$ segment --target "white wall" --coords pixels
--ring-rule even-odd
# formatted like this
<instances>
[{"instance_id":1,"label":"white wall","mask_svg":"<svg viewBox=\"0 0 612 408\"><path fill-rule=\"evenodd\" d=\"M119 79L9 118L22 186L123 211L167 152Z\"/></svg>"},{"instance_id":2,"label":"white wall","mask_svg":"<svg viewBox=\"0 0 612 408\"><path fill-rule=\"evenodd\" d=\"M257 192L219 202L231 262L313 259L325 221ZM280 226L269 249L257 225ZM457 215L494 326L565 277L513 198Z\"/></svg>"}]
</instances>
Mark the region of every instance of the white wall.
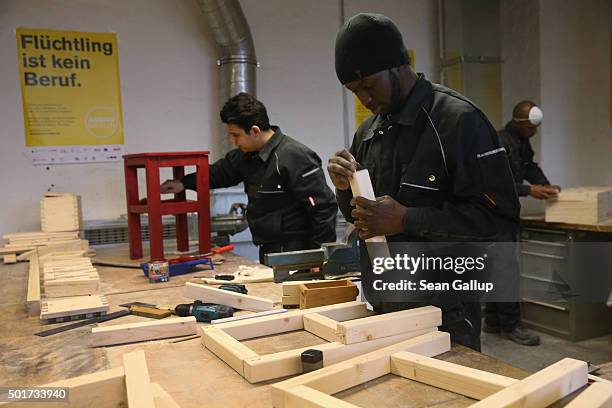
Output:
<instances>
[{"instance_id":1,"label":"white wall","mask_svg":"<svg viewBox=\"0 0 612 408\"><path fill-rule=\"evenodd\" d=\"M215 65L213 46L197 4L190 0L71 1L51 0L3 0L0 4L0 77L0 121L2 125L2 147L0 155L0 171L4 192L0 205L0 233L34 230L39 229L38 200L46 190L73 192L82 196L83 214L86 219L116 218L125 211L125 201L122 163L53 166L49 167L33 167L22 152L25 143L16 49L15 27L59 29L98 32L116 32L118 37L121 89L126 146L127 152L201 150L210 147L211 134L215 129L217 115L211 110L216 98Z\"/></svg>"},{"instance_id":2,"label":"white wall","mask_svg":"<svg viewBox=\"0 0 612 408\"><path fill-rule=\"evenodd\" d=\"M213 136L218 131L216 53L203 16L195 0L133 0L120 2L111 0L2 0L0 4L0 60L7 62L0 65L0 120L3 126L0 172L5 193L0 203L0 233L39 229L38 200L46 190L74 192L81 195L85 219L113 219L125 212L122 163L33 167L23 154L24 134L14 29L18 27L60 29L99 32L114 32L118 35L121 90L127 152L211 149ZM425 72L430 79L438 80L436 1L317 0L242 0L242 6L253 33L257 55L261 65L258 71L258 97L267 105L272 121L280 125L285 132L313 148L325 163L332 153L344 145L343 91L335 76L333 57L335 36L341 23L341 3L347 18L358 12L379 12L387 14L397 22L404 35L407 46L415 49L417 70ZM351 97L348 109L353 110Z\"/></svg>"}]
</instances>

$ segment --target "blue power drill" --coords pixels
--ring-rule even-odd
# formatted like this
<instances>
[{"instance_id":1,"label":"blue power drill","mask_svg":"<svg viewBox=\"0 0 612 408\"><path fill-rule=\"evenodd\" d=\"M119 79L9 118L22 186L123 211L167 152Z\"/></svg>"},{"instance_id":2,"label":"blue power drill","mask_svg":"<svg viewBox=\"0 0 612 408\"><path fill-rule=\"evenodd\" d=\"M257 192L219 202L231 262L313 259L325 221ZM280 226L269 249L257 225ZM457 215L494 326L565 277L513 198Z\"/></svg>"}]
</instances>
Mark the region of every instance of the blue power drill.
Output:
<instances>
[{"instance_id":1,"label":"blue power drill","mask_svg":"<svg viewBox=\"0 0 612 408\"><path fill-rule=\"evenodd\" d=\"M214 320L233 316L233 308L228 306L209 303L204 303L198 300L191 304L180 304L175 307L175 315L182 317L194 316L198 322L210 322Z\"/></svg>"}]
</instances>

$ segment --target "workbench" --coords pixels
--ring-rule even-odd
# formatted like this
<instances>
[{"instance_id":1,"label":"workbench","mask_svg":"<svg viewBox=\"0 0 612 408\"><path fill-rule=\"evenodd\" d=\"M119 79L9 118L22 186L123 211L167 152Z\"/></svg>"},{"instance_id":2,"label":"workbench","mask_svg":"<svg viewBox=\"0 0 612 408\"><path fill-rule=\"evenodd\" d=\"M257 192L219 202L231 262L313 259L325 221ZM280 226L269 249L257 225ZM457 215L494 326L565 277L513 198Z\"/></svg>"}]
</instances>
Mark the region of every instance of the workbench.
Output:
<instances>
[{"instance_id":1,"label":"workbench","mask_svg":"<svg viewBox=\"0 0 612 408\"><path fill-rule=\"evenodd\" d=\"M593 225L554 223L545 222L543 215L522 218L520 231L521 251L522 319L527 326L571 341L579 341L612 333L612 308L606 307L605 303L612 289L611 277L612 263L612 223ZM556 300L554 295L548 300L539 298L528 292L551 293L556 291L560 292ZM564 295L568 293L588 293L589 297L576 298Z\"/></svg>"},{"instance_id":2,"label":"workbench","mask_svg":"<svg viewBox=\"0 0 612 408\"><path fill-rule=\"evenodd\" d=\"M28 317L25 311L25 299L27 283L27 263L0 266L0 274L4 279L0 294L0 386L33 386L121 366L123 353L139 349L145 350L151 381L160 383L181 407L271 407L270 382L251 384L200 344L200 338L177 342L181 338L109 347L93 348L89 346L90 325L44 338L32 334L57 325L41 325L37 317ZM475 401L456 394L394 376L388 375L338 394L341 398L363 407L383 406L388 407L465 407ZM111 306L110 312L120 310L119 304L135 301L159 304L191 303L192 299L183 298L182 294L184 282L198 282L191 274L174 277L167 283L149 284L139 269L97 266L101 279L101 287ZM454 346L451 351L438 357L444 360L520 379L525 377L527 373L508 364L461 346ZM297 331L274 337L274 341L264 338L249 340L244 343L258 353L263 354L324 343L321 339L305 331ZM281 285L270 283L248 284L249 294L281 302ZM241 264L254 263L230 253L224 254L225 262L216 268L216 273L232 273ZM112 325L148 320L137 316L127 316L101 324Z\"/></svg>"}]
</instances>

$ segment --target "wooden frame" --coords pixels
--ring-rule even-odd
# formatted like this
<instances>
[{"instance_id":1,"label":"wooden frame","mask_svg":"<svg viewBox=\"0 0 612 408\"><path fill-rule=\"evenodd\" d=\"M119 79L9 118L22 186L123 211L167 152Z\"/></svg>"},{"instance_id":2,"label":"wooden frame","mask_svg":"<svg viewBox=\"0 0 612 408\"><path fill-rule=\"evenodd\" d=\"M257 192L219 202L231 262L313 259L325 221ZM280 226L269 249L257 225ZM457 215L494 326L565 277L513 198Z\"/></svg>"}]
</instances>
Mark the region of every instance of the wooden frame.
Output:
<instances>
[{"instance_id":1,"label":"wooden frame","mask_svg":"<svg viewBox=\"0 0 612 408\"><path fill-rule=\"evenodd\" d=\"M52 404L49 405L75 408L94 406L99 407L128 407L132 408L141 407L174 408L179 407L170 395L157 383L150 383L144 350L138 350L123 355L123 367L116 368L46 384L40 387L65 387L69 389L69 402ZM19 402L11 402L9 403L0 403L0 406L8 408L19 408L25 405ZM154 405L150 403L152 397Z\"/></svg>"},{"instance_id":2,"label":"wooden frame","mask_svg":"<svg viewBox=\"0 0 612 408\"><path fill-rule=\"evenodd\" d=\"M386 315L371 316L364 303L356 301L316 308L291 311L282 314L202 327L202 344L220 358L251 383L259 382L302 373L301 353L308 349L317 349L323 351L323 365L325 366L415 337L428 334L436 336L437 325L441 324L441 311L433 307L427 307L427 315L435 311L439 317L435 320L430 319L431 326L426 326L425 320L418 324L406 325L407 329L389 332L383 337L360 338L364 341L355 341L350 344L344 344L340 338L338 328L349 323L355 323L355 327L366 329L371 325L377 325L380 320L387 320ZM325 344L300 348L266 355L259 355L239 341L252 338L284 333L305 329L330 342ZM414 319L424 319L421 315L411 310L399 312L398 316L409 315ZM360 320L371 319L360 325Z\"/></svg>"},{"instance_id":3,"label":"wooden frame","mask_svg":"<svg viewBox=\"0 0 612 408\"><path fill-rule=\"evenodd\" d=\"M304 309L334 304L343 303L356 300L359 293L357 286L351 280L336 280L332 281L308 283L304 283L299 286L300 294L299 301L300 309Z\"/></svg>"},{"instance_id":4,"label":"wooden frame","mask_svg":"<svg viewBox=\"0 0 612 408\"><path fill-rule=\"evenodd\" d=\"M274 309L274 302L270 300L253 296L243 294L220 289L204 285L187 282L184 291L184 296L188 298L200 300L208 303L223 304L238 309L256 311L265 311Z\"/></svg>"},{"instance_id":5,"label":"wooden frame","mask_svg":"<svg viewBox=\"0 0 612 408\"><path fill-rule=\"evenodd\" d=\"M100 327L95 327L91 329L92 346L94 347L154 340L197 334L197 321L193 315L188 317L180 317L161 320L116 325Z\"/></svg>"},{"instance_id":6,"label":"wooden frame","mask_svg":"<svg viewBox=\"0 0 612 408\"><path fill-rule=\"evenodd\" d=\"M471 407L489 407L493 408L527 406L531 408L545 407L584 386L587 382L587 362L566 358L520 381L507 377L432 358L438 350L431 346L417 354L407 348L390 347L355 358L272 385L273 406L277 408L310 407L333 407L356 408L357 406L338 399L330 395L367 382L387 374L393 374L460 394L480 401Z\"/></svg>"}]
</instances>

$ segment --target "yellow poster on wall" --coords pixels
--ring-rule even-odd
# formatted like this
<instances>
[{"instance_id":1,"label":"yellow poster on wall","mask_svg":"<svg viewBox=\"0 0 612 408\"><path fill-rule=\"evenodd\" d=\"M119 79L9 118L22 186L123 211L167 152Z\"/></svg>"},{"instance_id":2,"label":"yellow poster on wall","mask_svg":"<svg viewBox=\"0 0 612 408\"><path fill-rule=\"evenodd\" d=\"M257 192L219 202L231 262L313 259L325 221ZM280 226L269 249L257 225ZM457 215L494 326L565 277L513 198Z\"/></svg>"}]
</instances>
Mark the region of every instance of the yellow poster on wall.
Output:
<instances>
[{"instance_id":1,"label":"yellow poster on wall","mask_svg":"<svg viewBox=\"0 0 612 408\"><path fill-rule=\"evenodd\" d=\"M23 107L26 149L34 164L96 162L120 160L123 152L124 136L122 118L117 42L115 33L97 33L18 28L16 34Z\"/></svg>"},{"instance_id":2,"label":"yellow poster on wall","mask_svg":"<svg viewBox=\"0 0 612 408\"><path fill-rule=\"evenodd\" d=\"M356 95L354 95L354 111L355 125L355 129L358 129L362 122L370 116L371 112L364 106ZM408 53L409 51L410 66L414 71L415 69L414 50L409 48Z\"/></svg>"}]
</instances>

